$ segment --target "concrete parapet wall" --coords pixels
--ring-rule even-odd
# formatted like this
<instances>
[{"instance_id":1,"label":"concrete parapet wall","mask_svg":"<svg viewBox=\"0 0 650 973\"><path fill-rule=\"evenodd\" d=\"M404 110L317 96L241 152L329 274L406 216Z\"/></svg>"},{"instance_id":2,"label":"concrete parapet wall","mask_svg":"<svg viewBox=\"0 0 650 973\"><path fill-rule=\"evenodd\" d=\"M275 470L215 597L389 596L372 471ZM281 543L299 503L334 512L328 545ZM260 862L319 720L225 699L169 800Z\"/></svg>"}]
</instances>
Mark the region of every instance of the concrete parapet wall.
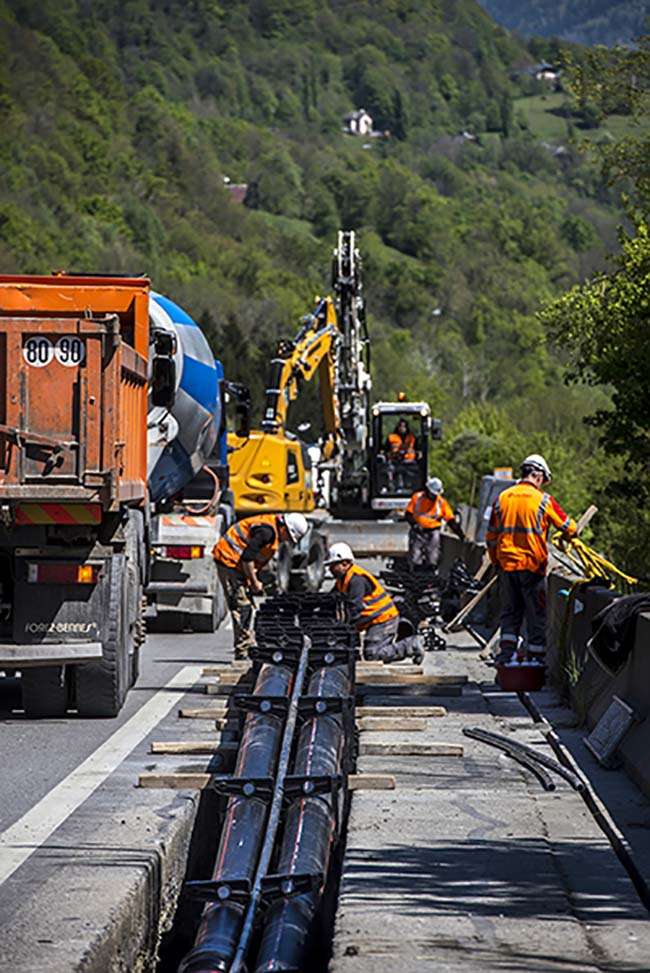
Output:
<instances>
[{"instance_id":1,"label":"concrete parapet wall","mask_svg":"<svg viewBox=\"0 0 650 973\"><path fill-rule=\"evenodd\" d=\"M635 645L624 667L614 676L605 671L588 652L587 643L591 635L593 618L616 596L616 592L596 584L573 586L577 579L560 570L553 570L548 577L547 604L548 608L547 651L549 681L570 699L577 716L591 730L617 695L635 710L640 720L626 734L619 751L627 773L646 794L650 797L650 615L643 615L638 619ZM455 559L461 557L473 573L478 569L486 547L443 533L441 573L447 575ZM488 617L494 628L498 623L498 586L494 586L488 601Z\"/></svg>"}]
</instances>

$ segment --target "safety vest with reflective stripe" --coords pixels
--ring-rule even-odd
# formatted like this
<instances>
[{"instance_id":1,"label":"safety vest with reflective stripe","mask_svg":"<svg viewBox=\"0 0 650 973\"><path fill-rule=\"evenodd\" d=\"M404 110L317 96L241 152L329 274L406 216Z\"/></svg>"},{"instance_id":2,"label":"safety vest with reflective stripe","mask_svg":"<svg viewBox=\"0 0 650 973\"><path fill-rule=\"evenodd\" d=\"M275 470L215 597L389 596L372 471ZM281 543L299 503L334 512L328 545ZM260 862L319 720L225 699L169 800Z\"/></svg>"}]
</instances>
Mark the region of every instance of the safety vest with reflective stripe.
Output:
<instances>
[{"instance_id":1,"label":"safety vest with reflective stripe","mask_svg":"<svg viewBox=\"0 0 650 973\"><path fill-rule=\"evenodd\" d=\"M426 529L436 529L441 527L443 521L453 520L453 512L448 502L441 494L433 498L428 495L426 491L417 491L411 498L405 512L411 514L419 527Z\"/></svg>"},{"instance_id":2,"label":"safety vest with reflective stripe","mask_svg":"<svg viewBox=\"0 0 650 973\"><path fill-rule=\"evenodd\" d=\"M550 494L544 493L531 483L522 481L502 492L494 503L486 539L491 561L505 571L517 571L526 570L538 573L545 573L548 560L547 535L551 524L571 537L575 533L576 525Z\"/></svg>"},{"instance_id":3,"label":"safety vest with reflective stripe","mask_svg":"<svg viewBox=\"0 0 650 973\"><path fill-rule=\"evenodd\" d=\"M400 458L406 461L411 461L416 458L415 447L415 438L413 434L409 432L403 437L398 433L391 433L388 437L388 444L391 457L396 458Z\"/></svg>"},{"instance_id":4,"label":"safety vest with reflective stripe","mask_svg":"<svg viewBox=\"0 0 650 973\"><path fill-rule=\"evenodd\" d=\"M230 568L240 569L242 555L249 542L252 530L256 527L264 525L272 527L274 531L274 540L262 548L255 560L256 567L262 567L270 561L279 546L279 516L272 514L262 514L239 521L232 525L220 539L213 549L213 556L216 561Z\"/></svg>"},{"instance_id":5,"label":"safety vest with reflective stripe","mask_svg":"<svg viewBox=\"0 0 650 973\"><path fill-rule=\"evenodd\" d=\"M360 616L357 622L357 627L360 632L373 625L382 623L398 617L399 613L391 596L371 573L358 566L353 564L342 579L337 579L335 587L344 595L348 590L352 579L355 575L364 577L369 581L372 587L369 593L363 596L363 603Z\"/></svg>"}]
</instances>

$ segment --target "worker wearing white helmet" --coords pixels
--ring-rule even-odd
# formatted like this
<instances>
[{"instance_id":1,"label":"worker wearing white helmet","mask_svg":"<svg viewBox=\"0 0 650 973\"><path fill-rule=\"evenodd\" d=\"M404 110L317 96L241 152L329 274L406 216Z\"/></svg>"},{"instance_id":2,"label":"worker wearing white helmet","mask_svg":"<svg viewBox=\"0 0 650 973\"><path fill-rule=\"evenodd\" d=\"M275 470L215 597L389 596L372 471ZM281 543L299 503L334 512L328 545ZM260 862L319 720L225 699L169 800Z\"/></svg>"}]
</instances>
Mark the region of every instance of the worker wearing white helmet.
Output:
<instances>
[{"instance_id":1,"label":"worker wearing white helmet","mask_svg":"<svg viewBox=\"0 0 650 973\"><path fill-rule=\"evenodd\" d=\"M500 586L502 608L499 662L507 662L518 646L524 619L527 627L527 657L542 662L545 654L546 609L545 602L545 578L548 559L547 534L552 525L569 538L576 533L576 525L552 496L544 491L544 486L551 481L551 471L544 457L538 454L530 454L521 463L521 479L514 485L503 491L494 503L486 537L488 551L493 564L502 571ZM522 658L525 654L520 650L518 654Z\"/></svg>"},{"instance_id":2,"label":"worker wearing white helmet","mask_svg":"<svg viewBox=\"0 0 650 973\"><path fill-rule=\"evenodd\" d=\"M335 543L330 549L325 563L335 579L335 589L346 597L352 621L363 636L364 658L388 662L397 661L411 655L419 664L424 656L417 635L396 642L399 624L399 612L391 596L376 577L368 571L354 563L354 553L347 543Z\"/></svg>"},{"instance_id":3,"label":"worker wearing white helmet","mask_svg":"<svg viewBox=\"0 0 650 973\"><path fill-rule=\"evenodd\" d=\"M441 549L441 528L443 523L447 523L460 538L464 536L461 528L450 505L443 495L444 491L442 481L437 477L432 477L427 480L425 489L417 491L413 494L405 511L405 518L410 525L408 563L411 568L427 567L435 570L439 564Z\"/></svg>"},{"instance_id":4,"label":"worker wearing white helmet","mask_svg":"<svg viewBox=\"0 0 650 973\"><path fill-rule=\"evenodd\" d=\"M252 628L253 606L253 596L264 592L257 572L266 566L284 540L295 546L307 533L310 525L301 513L288 513L283 515L261 514L238 521L229 528L212 550L228 606L233 619L234 651L235 658L246 658L248 649L255 643Z\"/></svg>"}]
</instances>

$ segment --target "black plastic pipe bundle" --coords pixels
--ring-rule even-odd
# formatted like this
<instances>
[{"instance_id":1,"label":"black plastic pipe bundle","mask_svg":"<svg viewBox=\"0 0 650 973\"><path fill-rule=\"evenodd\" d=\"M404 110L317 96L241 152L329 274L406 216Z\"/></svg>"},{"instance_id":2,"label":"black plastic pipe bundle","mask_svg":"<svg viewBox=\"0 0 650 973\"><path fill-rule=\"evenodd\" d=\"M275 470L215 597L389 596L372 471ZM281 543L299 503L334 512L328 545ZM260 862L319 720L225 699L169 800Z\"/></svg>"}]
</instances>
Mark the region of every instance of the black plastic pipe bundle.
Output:
<instances>
[{"instance_id":1,"label":"black plastic pipe bundle","mask_svg":"<svg viewBox=\"0 0 650 973\"><path fill-rule=\"evenodd\" d=\"M214 882L225 883L253 879L264 835L268 803L264 798L237 795L229 798L213 876ZM237 946L246 906L245 901L222 900L206 906L193 948L180 965L178 973L221 973L228 970ZM256 712L247 714L238 753L235 774L237 778L274 778L282 737L284 721L283 716ZM276 665L262 667L255 685L255 695L289 697L293 676L291 668Z\"/></svg>"},{"instance_id":2,"label":"black plastic pipe bundle","mask_svg":"<svg viewBox=\"0 0 650 973\"><path fill-rule=\"evenodd\" d=\"M330 856L336 836L337 807L338 795L326 793L296 798L288 808L276 870L280 875L302 874L327 874ZM302 970L311 929L323 889L290 898L278 900L268 911L254 973ZM293 775L307 776L336 775L341 774L346 736L342 713L326 712L305 720L299 732ZM347 665L318 669L310 678L308 692L310 696L347 698L351 689Z\"/></svg>"}]
</instances>

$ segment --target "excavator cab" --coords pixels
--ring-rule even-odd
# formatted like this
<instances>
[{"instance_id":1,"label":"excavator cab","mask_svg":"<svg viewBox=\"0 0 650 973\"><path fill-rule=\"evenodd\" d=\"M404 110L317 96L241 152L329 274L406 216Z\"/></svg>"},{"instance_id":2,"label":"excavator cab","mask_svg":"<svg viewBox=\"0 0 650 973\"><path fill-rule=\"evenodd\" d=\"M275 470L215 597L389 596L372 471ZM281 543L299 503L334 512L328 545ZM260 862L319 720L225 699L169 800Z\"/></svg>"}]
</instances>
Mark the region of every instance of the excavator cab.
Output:
<instances>
[{"instance_id":1,"label":"excavator cab","mask_svg":"<svg viewBox=\"0 0 650 973\"><path fill-rule=\"evenodd\" d=\"M430 407L426 402L379 402L372 407L370 457L370 480L371 508L379 512L404 510L413 492L423 489L428 475L429 447L431 440L440 440L442 431L440 420L432 418Z\"/></svg>"}]
</instances>

